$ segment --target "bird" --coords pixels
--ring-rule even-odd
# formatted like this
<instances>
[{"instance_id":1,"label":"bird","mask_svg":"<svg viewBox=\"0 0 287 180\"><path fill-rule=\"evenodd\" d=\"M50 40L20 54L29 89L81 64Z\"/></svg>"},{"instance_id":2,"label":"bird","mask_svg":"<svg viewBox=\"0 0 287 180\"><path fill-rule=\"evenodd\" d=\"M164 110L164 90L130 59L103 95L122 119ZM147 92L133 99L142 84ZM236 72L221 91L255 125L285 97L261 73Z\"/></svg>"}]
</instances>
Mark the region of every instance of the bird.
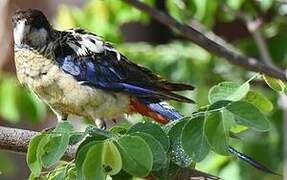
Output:
<instances>
[{"instance_id":1,"label":"bird","mask_svg":"<svg viewBox=\"0 0 287 180\"><path fill-rule=\"evenodd\" d=\"M61 31L55 30L50 24L46 17L41 11L33 9L19 10L15 12L12 18L13 25L14 47L15 61L17 76L20 83L32 90L35 94L49 106L56 115L58 120L67 120L69 115L75 115L95 120L97 126L101 128L105 128L105 121L120 119L126 114L139 113L143 115L165 124L173 118L178 118L181 116L165 101L172 100L188 103L194 103L194 101L186 97L176 94L177 91L189 90L193 90L194 86L182 83L173 83L153 73L149 69L131 62L128 58L115 49L110 43L105 41L95 34L88 32L83 29L72 29Z\"/></svg>"},{"instance_id":2,"label":"bird","mask_svg":"<svg viewBox=\"0 0 287 180\"><path fill-rule=\"evenodd\" d=\"M147 68L134 63L121 53L114 48L111 43L105 41L100 37L95 34L79 28L60 31L53 28L46 17L40 10L32 9L25 10L17 10L12 17L14 44L14 53L17 78L21 84L29 89L50 107L52 111L56 114L58 121L67 120L69 115L75 115L94 120L96 125L102 129L106 128L106 121L116 120L121 118L128 114L138 113L148 117L162 124L166 124L171 121L181 119L183 116L170 105L167 101L172 100L184 103L195 103L192 99L183 96L176 93L177 92L187 90L195 90L193 85L182 83L174 83L167 80L154 73ZM229 152L242 160L263 171L273 173L272 171L254 160L233 148L229 146Z\"/></svg>"}]
</instances>

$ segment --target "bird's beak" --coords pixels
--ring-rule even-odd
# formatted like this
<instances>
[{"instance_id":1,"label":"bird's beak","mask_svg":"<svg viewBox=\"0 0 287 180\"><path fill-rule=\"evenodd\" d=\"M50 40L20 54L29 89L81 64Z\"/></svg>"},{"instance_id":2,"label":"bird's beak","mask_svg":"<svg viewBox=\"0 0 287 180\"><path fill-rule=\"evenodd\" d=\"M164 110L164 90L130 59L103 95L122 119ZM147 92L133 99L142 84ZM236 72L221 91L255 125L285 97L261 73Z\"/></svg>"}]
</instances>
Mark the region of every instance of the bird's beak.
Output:
<instances>
[{"instance_id":1,"label":"bird's beak","mask_svg":"<svg viewBox=\"0 0 287 180\"><path fill-rule=\"evenodd\" d=\"M30 29L30 24L29 26L26 22L26 20L23 20L19 21L15 24L13 32L14 40L15 45L17 46L21 46L24 42L28 33L29 33Z\"/></svg>"}]
</instances>

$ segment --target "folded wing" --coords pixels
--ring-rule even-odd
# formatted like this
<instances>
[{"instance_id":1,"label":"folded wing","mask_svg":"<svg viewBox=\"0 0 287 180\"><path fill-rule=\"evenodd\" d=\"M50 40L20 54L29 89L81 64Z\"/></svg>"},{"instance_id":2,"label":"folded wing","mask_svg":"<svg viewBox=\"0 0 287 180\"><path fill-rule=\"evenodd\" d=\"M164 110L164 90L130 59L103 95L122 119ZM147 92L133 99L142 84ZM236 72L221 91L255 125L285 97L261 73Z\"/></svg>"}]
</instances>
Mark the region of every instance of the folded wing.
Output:
<instances>
[{"instance_id":1,"label":"folded wing","mask_svg":"<svg viewBox=\"0 0 287 180\"><path fill-rule=\"evenodd\" d=\"M98 36L93 39L95 45L99 45L104 47L92 48L91 44L84 43L89 38L93 38L94 35L89 34L86 38L82 37L80 33L74 33L70 35L73 36L67 43L63 43L59 45L60 47L56 48L56 60L63 71L74 76L74 78L83 84L106 90L126 93L139 98L145 98L153 102L156 102L164 100L172 100L189 103L193 103L193 100L174 93L174 91L191 90L195 88L190 85L182 83L172 83L154 74L148 69L131 62L124 56L119 53L109 44L102 41L103 43L95 42L95 39L99 41ZM92 49L96 49L98 51L92 51ZM81 39L83 41L75 41Z\"/></svg>"}]
</instances>

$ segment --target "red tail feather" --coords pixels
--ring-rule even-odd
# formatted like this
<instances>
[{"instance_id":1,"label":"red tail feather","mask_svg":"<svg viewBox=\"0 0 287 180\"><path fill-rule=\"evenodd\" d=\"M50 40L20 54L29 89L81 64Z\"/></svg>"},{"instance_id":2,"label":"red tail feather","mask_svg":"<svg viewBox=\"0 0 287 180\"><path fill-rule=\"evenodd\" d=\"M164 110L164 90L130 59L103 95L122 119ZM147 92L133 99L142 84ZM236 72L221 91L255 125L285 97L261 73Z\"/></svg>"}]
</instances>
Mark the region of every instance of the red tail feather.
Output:
<instances>
[{"instance_id":1,"label":"red tail feather","mask_svg":"<svg viewBox=\"0 0 287 180\"><path fill-rule=\"evenodd\" d=\"M130 109L131 113L136 112L148 117L149 117L158 122L163 124L167 124L169 122L168 119L157 113L151 110L149 107L142 103L134 99L131 99L130 102Z\"/></svg>"}]
</instances>

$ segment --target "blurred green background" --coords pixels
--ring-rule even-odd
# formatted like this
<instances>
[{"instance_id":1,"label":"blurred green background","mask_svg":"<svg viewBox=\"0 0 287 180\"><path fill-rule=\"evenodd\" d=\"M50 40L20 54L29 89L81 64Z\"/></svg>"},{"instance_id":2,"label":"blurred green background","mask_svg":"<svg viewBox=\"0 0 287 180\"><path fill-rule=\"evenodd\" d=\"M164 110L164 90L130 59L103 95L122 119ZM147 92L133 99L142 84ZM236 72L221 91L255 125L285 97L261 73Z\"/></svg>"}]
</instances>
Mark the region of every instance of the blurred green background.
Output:
<instances>
[{"instance_id":1,"label":"blurred green background","mask_svg":"<svg viewBox=\"0 0 287 180\"><path fill-rule=\"evenodd\" d=\"M175 32L158 23L145 14L119 0L55 1L45 1L41 4L31 0L24 4L19 1L8 0L0 3L7 3L5 7L9 9L6 16L8 20L1 22L6 27L4 23L8 24L7 28L0 29L0 50L3 44L3 39L11 34L9 15L17 8L35 7L41 9L49 16L52 23L57 29L65 29L75 27L81 27L99 35L111 43L132 61L150 68L155 72L172 81L190 83L196 86L196 90L192 92L183 92L183 94L196 100L198 105L179 104L171 102L181 112L187 115L191 113L199 107L207 104L207 94L210 87L222 81L231 80L239 83L249 78L252 73L229 64L220 58L213 55L196 45L186 40ZM246 55L260 58L260 54L257 46L245 23L238 14L243 14L253 20L260 20L260 30L267 43L273 63L284 69L287 61L287 4L279 1L271 0L223 0L219 1L211 0L144 0L144 2L168 13L180 21L189 24L196 21L206 27L206 32L211 30L232 44ZM0 125L38 130L56 123L55 117L45 105L37 100L33 94L22 87L18 84L14 71L12 51L12 45L4 52L8 54L7 58L1 57L0 82ZM277 94L260 81L256 81L251 83L253 89L266 95L274 104L274 109L268 116L272 123L272 129L267 133L247 132L242 134L242 139L235 142L240 145L241 150L278 172L283 174L283 128L284 110L282 106L282 101ZM212 153L201 163L197 167L201 170L217 175L225 179L239 180L266 179L282 179L258 171L252 167L231 157L220 156ZM29 173L23 156L0 151L0 179L26 179ZM142 118L138 116L134 119Z\"/></svg>"}]
</instances>

